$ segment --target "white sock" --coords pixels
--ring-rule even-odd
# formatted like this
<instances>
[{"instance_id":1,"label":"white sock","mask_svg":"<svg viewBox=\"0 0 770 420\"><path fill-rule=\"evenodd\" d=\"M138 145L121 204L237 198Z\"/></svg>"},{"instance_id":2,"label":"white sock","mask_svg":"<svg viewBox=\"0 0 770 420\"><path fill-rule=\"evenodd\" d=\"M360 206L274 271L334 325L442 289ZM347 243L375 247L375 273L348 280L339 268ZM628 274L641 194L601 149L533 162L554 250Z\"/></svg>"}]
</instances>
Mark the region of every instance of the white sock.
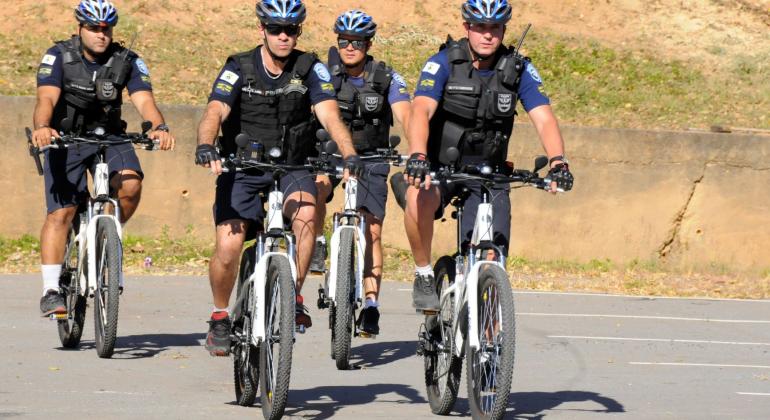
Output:
<instances>
[{"instance_id":1,"label":"white sock","mask_svg":"<svg viewBox=\"0 0 770 420\"><path fill-rule=\"evenodd\" d=\"M322 236L317 236L316 241L316 242L324 244L326 244L326 240L325 236L321 235Z\"/></svg>"},{"instance_id":2,"label":"white sock","mask_svg":"<svg viewBox=\"0 0 770 420\"><path fill-rule=\"evenodd\" d=\"M41 270L43 281L43 296L50 290L54 290L58 292L59 288L59 279L61 272L61 264L52 264L48 265L41 265Z\"/></svg>"},{"instance_id":3,"label":"white sock","mask_svg":"<svg viewBox=\"0 0 770 420\"><path fill-rule=\"evenodd\" d=\"M365 301L364 308L365 309L371 307L377 308L379 307L379 303L376 300L376 299L369 297L367 297Z\"/></svg>"},{"instance_id":4,"label":"white sock","mask_svg":"<svg viewBox=\"0 0 770 420\"><path fill-rule=\"evenodd\" d=\"M428 264L430 265L419 267L421 266L416 266L415 270L417 274L419 274L423 276L432 275L433 275L433 269L432 265Z\"/></svg>"},{"instance_id":5,"label":"white sock","mask_svg":"<svg viewBox=\"0 0 770 420\"><path fill-rule=\"evenodd\" d=\"M215 306L214 306L212 310L212 314L214 312L225 312L229 314L229 309L227 308L222 309Z\"/></svg>"}]
</instances>

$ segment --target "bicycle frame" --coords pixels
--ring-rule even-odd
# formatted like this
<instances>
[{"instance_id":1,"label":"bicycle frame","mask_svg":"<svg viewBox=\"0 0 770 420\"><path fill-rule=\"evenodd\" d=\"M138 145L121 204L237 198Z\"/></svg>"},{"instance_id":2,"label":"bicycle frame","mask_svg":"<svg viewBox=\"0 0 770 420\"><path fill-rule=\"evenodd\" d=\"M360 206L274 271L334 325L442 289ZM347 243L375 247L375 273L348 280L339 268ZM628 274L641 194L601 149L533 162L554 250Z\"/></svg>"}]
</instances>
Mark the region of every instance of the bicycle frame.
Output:
<instances>
[{"instance_id":1,"label":"bicycle frame","mask_svg":"<svg viewBox=\"0 0 770 420\"><path fill-rule=\"evenodd\" d=\"M267 272L271 258L284 258L288 260L295 285L297 278L297 269L295 264L296 252L296 246L293 235L284 231L283 218L283 206L284 196L278 187L278 181L275 181L274 188L269 194L268 203L268 225L267 233L260 233L257 238L257 244L255 251L255 269L247 281L253 285L251 289L254 294L252 302L252 310L253 318L250 341L255 346L259 346L266 338L265 326L266 322L264 307L266 300L265 288L267 280ZM282 240L285 245L287 251L272 251L275 245L279 245Z\"/></svg>"},{"instance_id":2,"label":"bicycle frame","mask_svg":"<svg viewBox=\"0 0 770 420\"><path fill-rule=\"evenodd\" d=\"M360 305L363 301L363 272L364 258L366 247L365 226L365 220L356 209L357 203L357 191L358 183L357 179L351 177L347 180L345 188L345 201L344 208L342 213L335 213L333 220L333 233L331 239L331 247L332 251L330 268L327 276L326 295L331 302L335 302L336 292L336 277L338 268L339 246L340 236L344 230L352 230L354 234L355 242L357 250L357 262L355 276L355 302Z\"/></svg>"},{"instance_id":3,"label":"bicycle frame","mask_svg":"<svg viewBox=\"0 0 770 420\"><path fill-rule=\"evenodd\" d=\"M452 309L454 322L453 328L455 343L455 354L462 357L464 350L464 339L459 330L460 326L459 317L463 306L467 304L468 339L470 347L477 351L480 347L478 336L478 326L475 319L478 306L478 297L477 293L479 273L484 265L496 265L505 269L505 261L504 256L500 255L498 260L494 261L486 260L481 253L487 249L479 247L483 241L492 241L493 231L494 209L485 192L481 203L478 208L471 241L467 255L458 252L455 263L456 270L455 281L451 286L442 291L440 302L442 308L451 294L455 293L455 303ZM457 216L457 235L458 251L461 247L463 209L458 207Z\"/></svg>"}]
</instances>

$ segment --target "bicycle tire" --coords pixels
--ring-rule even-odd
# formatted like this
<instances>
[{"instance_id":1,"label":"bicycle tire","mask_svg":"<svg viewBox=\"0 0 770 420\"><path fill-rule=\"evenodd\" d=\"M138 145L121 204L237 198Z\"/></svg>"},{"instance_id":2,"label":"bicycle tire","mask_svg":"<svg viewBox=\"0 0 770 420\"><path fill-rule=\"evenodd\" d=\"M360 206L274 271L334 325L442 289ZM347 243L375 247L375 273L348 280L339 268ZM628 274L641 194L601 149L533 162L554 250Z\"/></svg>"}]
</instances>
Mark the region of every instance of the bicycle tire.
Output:
<instances>
[{"instance_id":1,"label":"bicycle tire","mask_svg":"<svg viewBox=\"0 0 770 420\"><path fill-rule=\"evenodd\" d=\"M259 373L260 379L262 412L265 419L272 420L283 416L288 396L294 339L296 298L294 281L288 259L281 257L272 257L269 263L266 290L265 308L266 316L266 341L260 344L260 360ZM278 351L276 356L274 349L276 343ZM273 366L274 361L278 366Z\"/></svg>"},{"instance_id":2,"label":"bicycle tire","mask_svg":"<svg viewBox=\"0 0 770 420\"><path fill-rule=\"evenodd\" d=\"M94 301L95 336L95 345L97 353L100 358L109 358L113 355L117 332L119 305L119 281L121 270L121 260L120 243L116 227L113 221L109 219L101 219L97 221L96 238L96 269L97 277L95 286Z\"/></svg>"},{"instance_id":3,"label":"bicycle tire","mask_svg":"<svg viewBox=\"0 0 770 420\"><path fill-rule=\"evenodd\" d=\"M79 250L75 240L77 233L73 226L70 230L65 251L65 256L62 266L60 278L59 282L61 291L64 295L68 318L57 322L57 327L59 336L61 343L64 348L74 348L78 347L82 336L86 313L86 298L79 293L79 287L78 254ZM80 223L76 218L75 223Z\"/></svg>"},{"instance_id":4,"label":"bicycle tire","mask_svg":"<svg viewBox=\"0 0 770 420\"><path fill-rule=\"evenodd\" d=\"M241 406L250 406L254 404L257 395L259 382L259 349L248 341L236 343L233 354L234 384L237 404ZM236 291L237 301L242 292L244 284L254 271L254 244L244 250L240 265ZM240 312L242 316L240 319L234 320L233 327L236 337L245 335L248 340L250 336L252 323L251 302L248 298L243 300ZM252 293L252 286L245 292Z\"/></svg>"},{"instance_id":5,"label":"bicycle tire","mask_svg":"<svg viewBox=\"0 0 770 420\"><path fill-rule=\"evenodd\" d=\"M455 404L461 380L462 366L462 359L456 355L453 329L454 325L454 294L442 304L441 312L437 315L427 315L425 323L431 338L437 339L432 344L434 351L424 353L425 383L431 411L436 415L448 415ZM434 272L438 296L441 296L442 290L454 283L455 275L455 262L453 258L448 256L443 256L435 263Z\"/></svg>"},{"instance_id":6,"label":"bicycle tire","mask_svg":"<svg viewBox=\"0 0 770 420\"><path fill-rule=\"evenodd\" d=\"M475 351L470 348L469 341L466 341L468 399L472 417L476 419L491 419L496 420L502 418L507 407L514 366L515 346L515 317L513 295L507 274L501 267L494 265L487 265L481 269L477 291L471 291L478 294L478 305L476 319L479 325L480 350ZM495 322L502 324L500 328L496 326Z\"/></svg>"},{"instance_id":7,"label":"bicycle tire","mask_svg":"<svg viewBox=\"0 0 770 420\"><path fill-rule=\"evenodd\" d=\"M352 229L342 229L340 236L336 281L334 323L332 332L333 348L333 357L338 370L348 370L350 366L351 340L352 342L354 315L353 297L354 289L354 237Z\"/></svg>"}]
</instances>

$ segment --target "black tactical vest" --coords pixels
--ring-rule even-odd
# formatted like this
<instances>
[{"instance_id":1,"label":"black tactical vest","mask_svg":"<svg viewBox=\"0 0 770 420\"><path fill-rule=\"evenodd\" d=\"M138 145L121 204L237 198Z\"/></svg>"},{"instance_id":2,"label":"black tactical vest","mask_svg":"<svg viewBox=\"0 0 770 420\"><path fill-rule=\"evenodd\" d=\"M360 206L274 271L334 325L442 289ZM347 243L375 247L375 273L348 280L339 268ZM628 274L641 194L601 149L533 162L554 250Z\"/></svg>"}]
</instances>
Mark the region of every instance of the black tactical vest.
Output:
<instances>
[{"instance_id":1,"label":"black tactical vest","mask_svg":"<svg viewBox=\"0 0 770 420\"><path fill-rule=\"evenodd\" d=\"M125 132L125 124L121 119L122 92L126 85L133 61L139 56L116 43L112 43L106 52L112 57L94 74L88 70L83 60L81 44L78 35L66 41L58 41L56 45L62 56L63 80L62 99L56 103L52 120L52 128L61 129L61 122L65 117L70 119L73 131L80 132L91 130L99 126L104 127L108 133L119 134Z\"/></svg>"},{"instance_id":2,"label":"black tactical vest","mask_svg":"<svg viewBox=\"0 0 770 420\"><path fill-rule=\"evenodd\" d=\"M355 86L350 82L339 57L337 49L332 47L329 52L329 60L328 64L332 75L332 82L337 93L337 99L343 120L348 124L357 153L373 152L378 148L388 147L389 134L393 121L392 111L387 99L393 74L392 70L383 62L379 62L368 56L364 69L364 86L359 88Z\"/></svg>"},{"instance_id":3,"label":"black tactical vest","mask_svg":"<svg viewBox=\"0 0 770 420\"><path fill-rule=\"evenodd\" d=\"M317 124L311 112L309 89L304 83L317 58L316 54L293 51L281 76L277 79L279 88L270 90L258 73L255 59L259 48L231 56L228 60L234 60L239 64L243 78L240 99L236 104L222 127L223 136L221 145L225 154L235 153L236 149L234 139L237 134L244 133L264 145L266 151L278 146L283 152L282 161L291 164L303 164L307 157L316 153L315 131Z\"/></svg>"},{"instance_id":4,"label":"black tactical vest","mask_svg":"<svg viewBox=\"0 0 770 420\"><path fill-rule=\"evenodd\" d=\"M428 154L431 161L446 165L451 163L445 155L447 148L456 147L460 150L463 163L476 163L483 161L495 164L505 161L509 139L512 132L521 74L528 60L503 46L497 52L493 76L483 79L472 65L472 59L467 39L455 41L450 37L440 50L446 49L451 73L445 86L441 102L430 124Z\"/></svg>"}]
</instances>

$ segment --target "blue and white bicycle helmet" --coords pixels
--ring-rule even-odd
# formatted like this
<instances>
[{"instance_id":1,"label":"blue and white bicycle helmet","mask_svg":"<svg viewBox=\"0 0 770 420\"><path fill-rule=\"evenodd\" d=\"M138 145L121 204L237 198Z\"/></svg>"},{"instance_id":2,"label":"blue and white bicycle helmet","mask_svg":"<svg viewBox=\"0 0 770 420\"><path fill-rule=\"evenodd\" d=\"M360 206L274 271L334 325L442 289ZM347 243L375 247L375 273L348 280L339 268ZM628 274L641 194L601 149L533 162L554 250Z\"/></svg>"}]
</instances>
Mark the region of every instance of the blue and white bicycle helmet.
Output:
<instances>
[{"instance_id":1,"label":"blue and white bicycle helmet","mask_svg":"<svg viewBox=\"0 0 770 420\"><path fill-rule=\"evenodd\" d=\"M373 37L375 35L377 26L372 17L360 10L356 9L352 9L341 14L336 20L334 26L334 32L340 35L345 35L361 37L368 39Z\"/></svg>"},{"instance_id":2,"label":"blue and white bicycle helmet","mask_svg":"<svg viewBox=\"0 0 770 420\"><path fill-rule=\"evenodd\" d=\"M275 25L298 25L304 22L306 18L306 9L301 0L264 0L256 4L256 13L260 21L264 25L272 24Z\"/></svg>"},{"instance_id":3,"label":"blue and white bicycle helmet","mask_svg":"<svg viewBox=\"0 0 770 420\"><path fill-rule=\"evenodd\" d=\"M114 27L118 22L118 14L116 8L107 0L82 0L75 9L75 17L81 25L85 25L105 27Z\"/></svg>"},{"instance_id":4,"label":"blue and white bicycle helmet","mask_svg":"<svg viewBox=\"0 0 770 420\"><path fill-rule=\"evenodd\" d=\"M507 0L466 0L461 9L464 20L469 23L505 24L511 19L512 9Z\"/></svg>"}]
</instances>

